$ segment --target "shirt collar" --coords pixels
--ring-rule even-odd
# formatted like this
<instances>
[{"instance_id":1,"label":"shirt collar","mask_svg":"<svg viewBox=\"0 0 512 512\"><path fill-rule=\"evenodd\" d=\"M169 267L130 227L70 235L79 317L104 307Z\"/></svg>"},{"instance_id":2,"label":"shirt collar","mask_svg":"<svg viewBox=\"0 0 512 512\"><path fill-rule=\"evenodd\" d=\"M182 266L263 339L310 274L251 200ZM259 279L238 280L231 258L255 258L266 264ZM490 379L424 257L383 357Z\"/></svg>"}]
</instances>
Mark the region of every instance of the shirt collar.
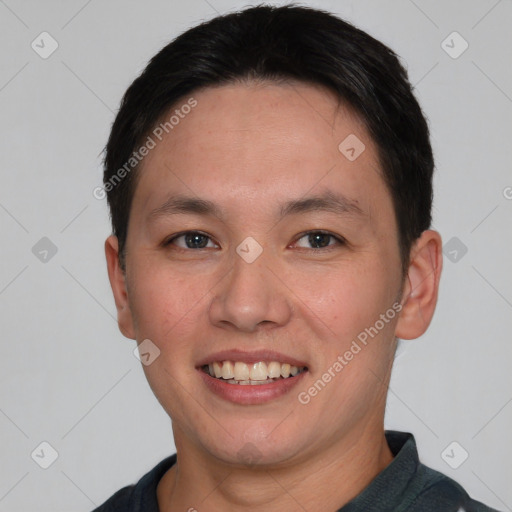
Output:
<instances>
[{"instance_id":1,"label":"shirt collar","mask_svg":"<svg viewBox=\"0 0 512 512\"><path fill-rule=\"evenodd\" d=\"M394 457L393 461L373 479L367 487L351 501L341 508L338 512L359 512L367 510L379 510L379 512L395 512L399 504L403 502L404 495L409 494L414 495L415 487L415 477L419 464L419 460L415 441L412 434L394 431L386 431L386 439L389 447Z\"/></svg>"},{"instance_id":2,"label":"shirt collar","mask_svg":"<svg viewBox=\"0 0 512 512\"><path fill-rule=\"evenodd\" d=\"M404 494L414 491L414 478L419 465L419 460L415 441L412 434L394 431L386 431L386 440L395 459L382 471L372 481L362 492L337 512L360 512L366 510L378 510L382 512L391 512L396 511L396 506L403 501ZM134 488L131 495L129 510L135 512L158 512L157 487L160 480L168 469L176 463L176 453L163 460L141 479Z\"/></svg>"}]
</instances>

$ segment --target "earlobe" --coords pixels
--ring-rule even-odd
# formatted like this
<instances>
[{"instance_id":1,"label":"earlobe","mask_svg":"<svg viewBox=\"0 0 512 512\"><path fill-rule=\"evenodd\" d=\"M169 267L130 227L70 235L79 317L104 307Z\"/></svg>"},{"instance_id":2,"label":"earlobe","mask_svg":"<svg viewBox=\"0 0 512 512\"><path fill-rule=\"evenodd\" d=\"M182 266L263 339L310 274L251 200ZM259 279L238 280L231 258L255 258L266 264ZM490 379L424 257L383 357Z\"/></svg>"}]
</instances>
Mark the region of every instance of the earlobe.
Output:
<instances>
[{"instance_id":1,"label":"earlobe","mask_svg":"<svg viewBox=\"0 0 512 512\"><path fill-rule=\"evenodd\" d=\"M417 240L411 250L411 256L402 298L402 308L395 333L398 338L407 339L413 339L422 335L428 327L433 317L437 301L442 264L442 241L438 232L431 230L425 230Z\"/></svg>"},{"instance_id":2,"label":"earlobe","mask_svg":"<svg viewBox=\"0 0 512 512\"><path fill-rule=\"evenodd\" d=\"M116 306L117 312L119 329L125 337L132 339L136 339L133 326L133 320L128 298L126 283L126 277L125 272L121 269L119 260L118 241L117 236L111 235L105 240L105 253L110 284L112 289Z\"/></svg>"}]
</instances>

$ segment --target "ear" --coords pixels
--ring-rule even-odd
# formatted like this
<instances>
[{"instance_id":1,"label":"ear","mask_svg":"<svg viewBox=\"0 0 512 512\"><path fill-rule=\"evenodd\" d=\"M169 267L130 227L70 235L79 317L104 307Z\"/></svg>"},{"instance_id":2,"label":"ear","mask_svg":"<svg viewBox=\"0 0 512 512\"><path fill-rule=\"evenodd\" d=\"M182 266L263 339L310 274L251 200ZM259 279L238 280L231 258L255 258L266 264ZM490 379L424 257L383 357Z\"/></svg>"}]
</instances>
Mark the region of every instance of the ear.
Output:
<instances>
[{"instance_id":1,"label":"ear","mask_svg":"<svg viewBox=\"0 0 512 512\"><path fill-rule=\"evenodd\" d=\"M117 236L111 235L105 240L105 252L110 283L112 289L117 310L119 328L124 336L131 339L135 339L132 314L130 309L126 285L126 277L125 272L121 269L119 260L118 241Z\"/></svg>"},{"instance_id":2,"label":"ear","mask_svg":"<svg viewBox=\"0 0 512 512\"><path fill-rule=\"evenodd\" d=\"M398 338L407 339L413 339L422 335L428 327L432 319L437 301L440 277L442 268L442 241L438 232L431 230L425 230L417 240L411 250L410 262L404 285L402 300L402 308L396 328L395 334Z\"/></svg>"}]
</instances>

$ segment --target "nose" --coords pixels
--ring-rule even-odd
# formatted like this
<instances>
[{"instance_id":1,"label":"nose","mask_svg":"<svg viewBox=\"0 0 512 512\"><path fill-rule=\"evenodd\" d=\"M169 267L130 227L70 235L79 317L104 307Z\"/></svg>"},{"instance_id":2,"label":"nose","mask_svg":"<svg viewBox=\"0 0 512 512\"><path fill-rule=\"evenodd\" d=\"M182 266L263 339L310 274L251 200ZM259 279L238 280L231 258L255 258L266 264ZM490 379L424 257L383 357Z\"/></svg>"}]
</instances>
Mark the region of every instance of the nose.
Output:
<instances>
[{"instance_id":1,"label":"nose","mask_svg":"<svg viewBox=\"0 0 512 512\"><path fill-rule=\"evenodd\" d=\"M291 304L284 285L276 276L277 272L272 271L268 259L263 254L255 261L249 264L235 253L232 269L213 291L213 296L209 311L210 321L216 326L252 333L263 326L272 327L285 325L289 321L292 311Z\"/></svg>"}]
</instances>

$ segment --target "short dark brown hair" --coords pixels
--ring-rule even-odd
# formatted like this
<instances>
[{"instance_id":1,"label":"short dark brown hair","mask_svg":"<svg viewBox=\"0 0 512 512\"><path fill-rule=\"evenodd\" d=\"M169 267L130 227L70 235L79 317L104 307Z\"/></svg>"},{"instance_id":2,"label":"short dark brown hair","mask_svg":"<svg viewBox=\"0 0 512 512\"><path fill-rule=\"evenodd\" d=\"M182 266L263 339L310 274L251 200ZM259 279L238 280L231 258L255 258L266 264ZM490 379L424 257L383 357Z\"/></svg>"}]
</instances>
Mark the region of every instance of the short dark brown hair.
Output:
<instances>
[{"instance_id":1,"label":"short dark brown hair","mask_svg":"<svg viewBox=\"0 0 512 512\"><path fill-rule=\"evenodd\" d=\"M427 122L414 95L405 70L392 50L363 31L325 11L292 5L278 7L262 5L218 17L190 29L176 38L153 57L141 75L130 85L123 98L120 109L113 124L105 152L104 183L110 210L113 232L118 238L121 265L124 269L124 257L131 205L137 179L137 164L126 173L126 164L163 115L176 103L199 89L252 79L270 81L293 80L325 86L358 113L377 146L384 180L392 197L397 222L402 264L406 270L412 244L431 224L433 159ZM123 178L116 181L124 165Z\"/></svg>"}]
</instances>

